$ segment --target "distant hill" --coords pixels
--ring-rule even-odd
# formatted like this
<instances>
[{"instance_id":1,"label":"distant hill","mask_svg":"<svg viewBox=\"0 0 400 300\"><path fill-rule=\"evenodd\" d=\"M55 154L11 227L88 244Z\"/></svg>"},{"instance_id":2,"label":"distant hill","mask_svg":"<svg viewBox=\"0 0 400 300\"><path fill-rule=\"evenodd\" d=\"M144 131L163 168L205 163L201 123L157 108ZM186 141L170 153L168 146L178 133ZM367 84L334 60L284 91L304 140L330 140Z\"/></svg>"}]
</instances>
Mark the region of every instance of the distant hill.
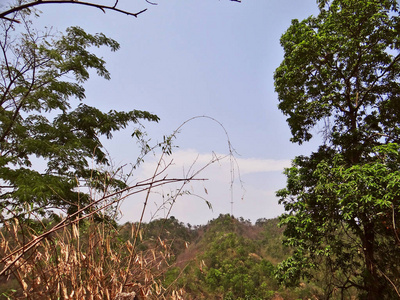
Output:
<instances>
[{"instance_id":1,"label":"distant hill","mask_svg":"<svg viewBox=\"0 0 400 300\"><path fill-rule=\"evenodd\" d=\"M157 220L147 224L143 224L143 232L141 250L149 246L149 241L160 238L166 241L171 252L169 265L161 279L165 287L179 291L184 299L310 299L322 299L323 291L317 285L308 283L301 283L298 287L289 289L280 287L274 276L276 265L290 255L290 250L282 245L283 229L278 227L279 219L260 219L254 224L242 218L237 219L227 214L221 215L217 218L209 221L207 225L197 226L185 225L173 217L163 220Z\"/></svg>"}]
</instances>

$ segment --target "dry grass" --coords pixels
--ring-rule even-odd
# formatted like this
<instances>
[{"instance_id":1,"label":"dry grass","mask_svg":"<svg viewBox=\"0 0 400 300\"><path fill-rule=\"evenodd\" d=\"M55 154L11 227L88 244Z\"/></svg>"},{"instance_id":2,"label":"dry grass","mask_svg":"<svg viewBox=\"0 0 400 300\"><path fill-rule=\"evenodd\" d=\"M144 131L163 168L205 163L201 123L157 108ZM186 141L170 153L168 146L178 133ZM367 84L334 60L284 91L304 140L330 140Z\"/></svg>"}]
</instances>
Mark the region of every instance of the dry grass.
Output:
<instances>
[{"instance_id":1,"label":"dry grass","mask_svg":"<svg viewBox=\"0 0 400 300\"><path fill-rule=\"evenodd\" d=\"M167 264L168 256L168 248L164 242L160 240L149 250L139 252L135 250L134 235L132 240L123 241L119 240L117 230L108 223L95 224L91 219L81 225L74 224L52 234L35 247L27 252L14 263L7 273L8 281L16 280L21 288L9 295L11 299L128 299L119 297L124 295L136 295L140 299L164 299L168 297L178 299L179 293L172 291L167 295L161 284L157 279ZM14 261L17 254L9 256L22 246L29 240L37 238L34 231L30 228L24 228L24 234L20 233L22 226L16 222L9 223L3 229L0 246L1 257L10 257L3 263L2 268Z\"/></svg>"}]
</instances>

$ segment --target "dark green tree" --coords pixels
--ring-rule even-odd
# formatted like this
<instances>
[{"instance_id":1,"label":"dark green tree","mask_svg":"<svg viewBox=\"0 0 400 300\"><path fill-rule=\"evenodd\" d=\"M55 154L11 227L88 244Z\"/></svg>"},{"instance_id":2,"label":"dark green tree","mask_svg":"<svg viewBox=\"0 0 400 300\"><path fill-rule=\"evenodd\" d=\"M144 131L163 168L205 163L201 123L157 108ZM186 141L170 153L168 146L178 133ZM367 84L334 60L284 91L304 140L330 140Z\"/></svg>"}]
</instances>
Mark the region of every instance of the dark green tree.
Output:
<instances>
[{"instance_id":1,"label":"dark green tree","mask_svg":"<svg viewBox=\"0 0 400 300\"><path fill-rule=\"evenodd\" d=\"M277 193L285 207L286 213L281 216L281 224L286 226L286 244L296 247L293 256L281 265L281 279L295 284L302 275L311 276L311 269L324 265L332 272L333 279L330 283L344 291L353 287L359 290L362 298L369 299L387 298L392 299L394 295L400 296L399 269L398 260L400 249L397 229L400 224L399 198L397 185L400 178L399 170L400 116L400 51L400 22L397 0L334 0L330 1L319 1L321 12L302 21L294 20L280 40L285 52L283 61L275 73L275 84L279 99L279 108L285 114L292 133L292 141L300 144L311 139L317 128L322 128L323 145L313 154L294 158L292 167L286 170L287 186Z\"/></svg>"},{"instance_id":2,"label":"dark green tree","mask_svg":"<svg viewBox=\"0 0 400 300\"><path fill-rule=\"evenodd\" d=\"M109 79L110 75L105 66L105 61L91 52L90 48L103 46L115 51L120 47L117 42L101 34L91 35L76 27L69 28L64 35L36 31L30 26L28 11L20 11L18 18L21 22L21 26L6 20L1 20L0 39L0 181L0 215L3 221L9 217L26 219L33 213L38 213L42 216L53 213L53 209L64 210L68 215L91 202L87 189L78 191L78 187L82 186L104 192L117 191L126 187L124 180L115 177L106 170L109 162L100 137L112 138L112 133L125 128L131 124L136 124L136 129L132 129L133 136L140 137L140 120L159 121L157 116L144 111L115 111L103 112L84 103L85 91L82 84L87 81L92 70L105 79Z\"/></svg>"}]
</instances>

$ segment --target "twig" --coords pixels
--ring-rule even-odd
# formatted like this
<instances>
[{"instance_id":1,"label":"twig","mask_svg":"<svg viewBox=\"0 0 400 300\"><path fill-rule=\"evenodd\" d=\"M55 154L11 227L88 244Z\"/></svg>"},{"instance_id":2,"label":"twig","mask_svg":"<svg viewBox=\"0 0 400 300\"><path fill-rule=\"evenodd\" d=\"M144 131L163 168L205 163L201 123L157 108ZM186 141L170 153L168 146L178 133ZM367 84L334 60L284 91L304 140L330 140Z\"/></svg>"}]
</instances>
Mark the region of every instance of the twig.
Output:
<instances>
[{"instance_id":1,"label":"twig","mask_svg":"<svg viewBox=\"0 0 400 300\"><path fill-rule=\"evenodd\" d=\"M389 282L393 287L396 293L399 297L400 299L400 294L396 286L388 276L382 271L377 267L377 269Z\"/></svg>"},{"instance_id":2,"label":"twig","mask_svg":"<svg viewBox=\"0 0 400 300\"><path fill-rule=\"evenodd\" d=\"M19 23L19 20L9 18L5 16L7 16L25 9L44 4L74 4L87 6L97 8L101 10L106 14L106 10L109 10L128 15L129 16L133 16L137 18L140 14L144 13L147 9L144 9L140 11L135 13L120 9L117 8L118 1L117 0L113 6L108 6L100 4L75 0L39 0L31 2L25 4L14 7L6 11L0 13L0 19L4 19L13 22Z\"/></svg>"}]
</instances>

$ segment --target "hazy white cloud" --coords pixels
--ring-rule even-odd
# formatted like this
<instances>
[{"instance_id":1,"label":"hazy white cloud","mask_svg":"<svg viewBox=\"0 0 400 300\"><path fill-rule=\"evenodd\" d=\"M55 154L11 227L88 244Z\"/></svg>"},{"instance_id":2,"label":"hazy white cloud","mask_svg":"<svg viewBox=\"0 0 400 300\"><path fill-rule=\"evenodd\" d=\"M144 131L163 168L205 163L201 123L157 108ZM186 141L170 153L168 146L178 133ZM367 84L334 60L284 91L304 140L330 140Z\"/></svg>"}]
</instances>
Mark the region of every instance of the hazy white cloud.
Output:
<instances>
[{"instance_id":1,"label":"hazy white cloud","mask_svg":"<svg viewBox=\"0 0 400 300\"><path fill-rule=\"evenodd\" d=\"M184 223L203 224L209 220L217 217L221 213L232 213L236 216L254 221L259 218L266 217L275 217L282 213L283 208L278 205L278 200L275 196L276 190L282 188L281 183L284 178L282 174L284 168L290 166L290 160L280 160L245 158L241 157L236 159L232 168L231 160L225 154L199 153L192 149L176 151L172 156L165 157L160 168L168 166L160 178L168 177L175 178L193 174L207 166L196 178L208 179L204 181L192 181L185 186L185 190L191 191L192 195L179 197L170 213ZM180 188L181 184L172 184L153 190L147 209L145 220L149 220L157 211L157 217L164 217L169 209L160 209L167 194L172 194ZM144 194L126 200L122 207L123 217L122 221L137 220L143 206ZM135 177L139 180L143 180L152 176L158 163L158 157L150 157L141 167ZM213 210L209 210L205 201L209 201L213 205ZM239 179L238 166L242 182ZM214 160L213 164L207 165ZM217 157L222 159L216 161Z\"/></svg>"},{"instance_id":2,"label":"hazy white cloud","mask_svg":"<svg viewBox=\"0 0 400 300\"><path fill-rule=\"evenodd\" d=\"M257 173L262 172L272 172L279 171L283 172L284 169L290 167L292 161L288 160L282 160L264 159L242 158L237 159L241 174Z\"/></svg>"},{"instance_id":3,"label":"hazy white cloud","mask_svg":"<svg viewBox=\"0 0 400 300\"><path fill-rule=\"evenodd\" d=\"M291 165L291 160L260 159L236 157L232 159L225 154L215 153L199 153L191 148L186 150L179 150L175 152L170 156L165 156L163 159L163 166L170 164L169 169L181 174L194 172L210 164L209 168L217 167L232 168L239 169L242 175L247 174L254 173L283 171L283 170ZM153 157L143 164L142 169L142 173L148 176L154 173L154 170L158 163L157 157Z\"/></svg>"}]
</instances>

